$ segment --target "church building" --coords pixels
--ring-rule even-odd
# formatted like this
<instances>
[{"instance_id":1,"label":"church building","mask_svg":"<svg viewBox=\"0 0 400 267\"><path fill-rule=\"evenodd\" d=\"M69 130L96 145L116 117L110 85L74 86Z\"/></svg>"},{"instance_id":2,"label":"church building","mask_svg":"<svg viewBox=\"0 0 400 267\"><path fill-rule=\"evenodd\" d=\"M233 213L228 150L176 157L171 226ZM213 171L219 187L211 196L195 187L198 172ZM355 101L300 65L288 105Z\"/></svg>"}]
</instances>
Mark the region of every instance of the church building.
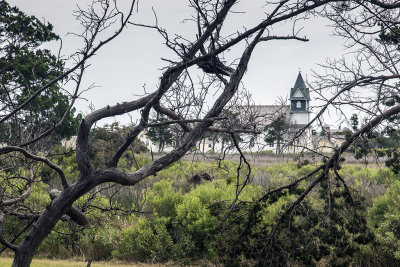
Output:
<instances>
[{"instance_id":1,"label":"church building","mask_svg":"<svg viewBox=\"0 0 400 267\"><path fill-rule=\"evenodd\" d=\"M287 122L280 139L274 142L265 142L265 132L257 135L245 134L240 135L241 140L240 145L243 151L256 153L262 151L269 151L277 153L298 153L311 147L311 129L306 129L301 136L292 142L291 138L302 128L310 122L310 97L309 90L306 86L300 71L299 72L293 88L290 89L289 104L275 105L236 106L231 107L230 112L235 114L235 122L238 126L231 126L237 128L252 129L256 127L262 130L279 118L283 118ZM196 143L197 150L203 153L222 153L228 146L233 148L225 152L228 153L238 153L231 144L225 142L216 134L207 135ZM153 151L157 151L158 144L153 144L143 132L139 137L145 143L147 147ZM175 148L168 144L163 151L168 152Z\"/></svg>"},{"instance_id":2,"label":"church building","mask_svg":"<svg viewBox=\"0 0 400 267\"><path fill-rule=\"evenodd\" d=\"M309 88L307 88L302 76L301 72L299 72L295 81L294 86L287 91L289 94L289 105L265 105L243 106L234 107L232 112L237 114L236 119L239 125L246 128L246 124L251 125L257 125L257 129L264 129L270 125L279 118L283 118L286 123L285 129L279 129L281 136L275 142L265 142L266 131L258 135L246 134L240 134L241 142L240 144L243 151L255 153L262 151L270 151L276 153L298 153L302 151L307 151L312 145L312 139L310 127L304 130L300 136L292 140L297 133L310 122L310 97ZM198 148L201 152L216 151L223 151L225 146L214 142L210 139L204 139L198 143ZM235 149L226 153L238 153Z\"/></svg>"},{"instance_id":3,"label":"church building","mask_svg":"<svg viewBox=\"0 0 400 267\"><path fill-rule=\"evenodd\" d=\"M310 97L309 88L307 88L302 76L301 72L299 72L296 79L293 87L288 90L289 94L289 105L281 104L283 105L258 105L247 107L237 107L238 113L238 119L244 126L246 121L252 121L251 117L258 118L254 120L259 129L264 129L270 125L275 121L280 120L284 117L285 126L280 126L286 129L275 129L275 136L279 135L274 142L266 142L265 136L268 130L263 133L256 136L250 135L241 135L243 148L244 151L249 152L272 151L276 153L298 153L302 151L307 151L312 145L312 139L310 126L304 130L300 136L292 140L295 135L298 136L298 131L305 127L310 121L311 114L310 109Z\"/></svg>"}]
</instances>

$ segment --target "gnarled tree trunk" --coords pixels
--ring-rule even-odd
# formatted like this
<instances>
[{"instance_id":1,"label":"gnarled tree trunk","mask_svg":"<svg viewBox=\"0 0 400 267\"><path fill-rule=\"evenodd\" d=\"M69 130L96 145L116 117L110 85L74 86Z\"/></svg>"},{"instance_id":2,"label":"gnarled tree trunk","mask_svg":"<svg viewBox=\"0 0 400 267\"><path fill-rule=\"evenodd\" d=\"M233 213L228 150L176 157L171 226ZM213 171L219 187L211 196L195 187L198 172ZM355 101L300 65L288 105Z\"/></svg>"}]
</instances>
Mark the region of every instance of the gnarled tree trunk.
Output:
<instances>
[{"instance_id":1,"label":"gnarled tree trunk","mask_svg":"<svg viewBox=\"0 0 400 267\"><path fill-rule=\"evenodd\" d=\"M46 207L46 209L37 222L32 227L23 240L16 249L13 265L13 267L25 267L29 266L37 249L43 240L51 231L59 220L67 211L72 205L74 201L87 192L95 186L93 177L92 179L80 179L79 181L63 191L58 198L54 199L50 205Z\"/></svg>"}]
</instances>

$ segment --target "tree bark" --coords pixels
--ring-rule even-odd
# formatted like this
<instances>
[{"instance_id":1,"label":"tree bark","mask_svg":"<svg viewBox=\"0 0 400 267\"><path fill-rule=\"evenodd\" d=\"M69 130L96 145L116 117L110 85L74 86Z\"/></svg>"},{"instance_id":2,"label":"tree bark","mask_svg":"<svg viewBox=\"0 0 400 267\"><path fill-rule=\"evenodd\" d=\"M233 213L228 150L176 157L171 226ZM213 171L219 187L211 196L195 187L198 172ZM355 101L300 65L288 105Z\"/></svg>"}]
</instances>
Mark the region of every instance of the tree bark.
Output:
<instances>
[{"instance_id":1,"label":"tree bark","mask_svg":"<svg viewBox=\"0 0 400 267\"><path fill-rule=\"evenodd\" d=\"M49 205L36 223L34 223L31 229L20 244L19 244L15 253L14 261L12 265L14 267L26 267L30 266L33 257L37 249L43 240L51 231L59 220L67 211L71 207L73 202L81 196L91 190L95 185L93 177L86 179L80 179L70 187L66 189Z\"/></svg>"}]
</instances>

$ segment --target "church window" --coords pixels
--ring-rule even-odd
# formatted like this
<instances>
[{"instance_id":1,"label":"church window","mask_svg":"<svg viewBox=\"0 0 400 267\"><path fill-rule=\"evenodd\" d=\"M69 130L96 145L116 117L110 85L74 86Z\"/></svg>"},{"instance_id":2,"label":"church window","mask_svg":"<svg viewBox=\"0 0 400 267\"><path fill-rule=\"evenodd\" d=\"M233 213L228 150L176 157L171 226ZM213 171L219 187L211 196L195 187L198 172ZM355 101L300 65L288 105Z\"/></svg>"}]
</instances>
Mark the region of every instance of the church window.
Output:
<instances>
[{"instance_id":1,"label":"church window","mask_svg":"<svg viewBox=\"0 0 400 267\"><path fill-rule=\"evenodd\" d=\"M299 101L297 101L296 106L296 108L301 108L301 102Z\"/></svg>"},{"instance_id":2,"label":"church window","mask_svg":"<svg viewBox=\"0 0 400 267\"><path fill-rule=\"evenodd\" d=\"M269 145L269 147L274 147L274 142L270 142Z\"/></svg>"}]
</instances>

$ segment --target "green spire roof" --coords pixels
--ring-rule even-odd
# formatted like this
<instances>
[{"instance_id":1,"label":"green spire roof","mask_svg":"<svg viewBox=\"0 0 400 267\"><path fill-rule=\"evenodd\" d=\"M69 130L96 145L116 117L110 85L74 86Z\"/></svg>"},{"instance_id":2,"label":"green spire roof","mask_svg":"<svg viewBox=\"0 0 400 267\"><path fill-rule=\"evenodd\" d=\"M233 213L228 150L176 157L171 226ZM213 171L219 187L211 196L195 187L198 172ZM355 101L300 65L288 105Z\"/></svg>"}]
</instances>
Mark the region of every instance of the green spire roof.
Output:
<instances>
[{"instance_id":1,"label":"green spire roof","mask_svg":"<svg viewBox=\"0 0 400 267\"><path fill-rule=\"evenodd\" d=\"M293 96L297 90L298 89L300 89L301 93L303 94L304 98L300 98L309 100L310 99L309 94L309 90L306 86L302 77L301 72L299 72L299 73L294 86L295 87L291 88L290 97L290 99L300 99L299 97L293 97Z\"/></svg>"}]
</instances>

